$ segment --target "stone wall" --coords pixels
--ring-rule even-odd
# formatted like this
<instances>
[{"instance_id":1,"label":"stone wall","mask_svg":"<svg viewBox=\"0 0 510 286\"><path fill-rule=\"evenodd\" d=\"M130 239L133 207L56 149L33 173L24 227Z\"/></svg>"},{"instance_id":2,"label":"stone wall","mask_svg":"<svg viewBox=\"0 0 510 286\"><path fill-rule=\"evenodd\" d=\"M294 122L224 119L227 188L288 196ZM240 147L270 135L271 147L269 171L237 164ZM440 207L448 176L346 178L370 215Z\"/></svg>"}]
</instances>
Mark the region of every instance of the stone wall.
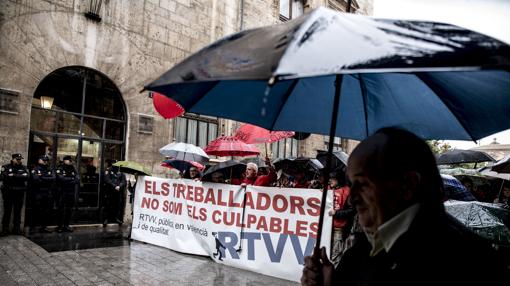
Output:
<instances>
[{"instance_id":1,"label":"stone wall","mask_svg":"<svg viewBox=\"0 0 510 286\"><path fill-rule=\"evenodd\" d=\"M88 1L74 1L70 0L50 1L37 0L25 1L1 0L0 23L1 27L0 42L0 87L20 91L18 115L0 113L0 158L2 162L7 161L10 154L17 151L27 155L31 99L38 84L49 73L61 67L76 65L92 68L108 76L120 90L126 103L129 115L127 158L150 165L157 173L159 158L157 148L168 142L172 136L172 121L165 120L156 114L146 93L140 93L142 87L191 53L203 47L212 41L239 30L278 23L279 0L158 0L136 1L104 1L100 14L102 21L98 23L83 17L88 8ZM137 132L138 114L154 115L154 132L151 136ZM223 120L220 125L220 133L231 134L236 124ZM327 0L306 0L305 5L308 9L327 4ZM371 11L372 0L357 0L365 11ZM309 147L323 145L318 143L302 144Z\"/></svg>"},{"instance_id":2,"label":"stone wall","mask_svg":"<svg viewBox=\"0 0 510 286\"><path fill-rule=\"evenodd\" d=\"M0 113L0 158L4 163L14 151L27 155L31 100L37 86L44 77L58 68L75 65L89 67L106 75L117 85L127 105L129 122L126 157L131 160L139 161L159 173L160 156L157 150L170 141L173 122L157 115L147 94L139 92L144 86L183 58L214 40L239 29L239 8L238 1L199 0L104 1L100 14L102 21L98 23L88 19L83 15L88 9L88 1L14 1L2 0L0 15L0 88L20 91L18 115ZM148 135L137 132L139 114L154 116L154 133Z\"/></svg>"}]
</instances>

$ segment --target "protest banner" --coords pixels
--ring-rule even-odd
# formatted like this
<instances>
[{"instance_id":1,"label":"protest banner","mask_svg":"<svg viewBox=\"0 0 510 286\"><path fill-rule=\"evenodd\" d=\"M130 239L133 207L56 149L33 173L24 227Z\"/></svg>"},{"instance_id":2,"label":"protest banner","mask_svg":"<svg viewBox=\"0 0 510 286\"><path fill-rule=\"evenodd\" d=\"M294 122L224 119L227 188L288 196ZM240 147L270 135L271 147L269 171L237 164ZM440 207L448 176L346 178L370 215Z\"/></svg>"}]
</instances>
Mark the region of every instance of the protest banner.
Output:
<instances>
[{"instance_id":1,"label":"protest banner","mask_svg":"<svg viewBox=\"0 0 510 286\"><path fill-rule=\"evenodd\" d=\"M248 186L244 188L234 185L199 182L185 179L165 179L153 177L140 177L136 189L134 204L133 228L131 238L185 253L209 256L217 262L272 276L299 282L304 261L304 257L311 254L315 244L320 208L321 190L263 187ZM331 216L325 215L322 244L329 252L332 221ZM326 210L332 207L332 195L330 192L326 205Z\"/></svg>"}]
</instances>

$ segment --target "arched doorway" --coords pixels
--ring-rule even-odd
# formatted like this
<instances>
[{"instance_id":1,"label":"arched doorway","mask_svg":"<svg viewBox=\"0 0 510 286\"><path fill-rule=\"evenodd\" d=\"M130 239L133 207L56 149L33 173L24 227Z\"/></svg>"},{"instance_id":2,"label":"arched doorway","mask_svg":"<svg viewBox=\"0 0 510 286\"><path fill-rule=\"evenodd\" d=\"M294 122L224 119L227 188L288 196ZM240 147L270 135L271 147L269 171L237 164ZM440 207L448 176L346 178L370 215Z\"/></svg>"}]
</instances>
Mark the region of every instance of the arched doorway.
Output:
<instances>
[{"instance_id":1,"label":"arched doorway","mask_svg":"<svg viewBox=\"0 0 510 286\"><path fill-rule=\"evenodd\" d=\"M125 105L120 92L113 82L104 75L94 70L82 67L73 66L59 69L51 73L42 80L34 94L31 111L28 166L31 167L36 164L39 156L45 154L51 157L51 167L56 167L61 163L64 156L71 155L75 160L75 165L80 175L80 184L77 190L77 208L74 213L73 224L88 223L99 223L101 218L102 175L110 159L123 160L125 151L126 125L127 115ZM27 204L27 218L30 219L30 204Z\"/></svg>"}]
</instances>

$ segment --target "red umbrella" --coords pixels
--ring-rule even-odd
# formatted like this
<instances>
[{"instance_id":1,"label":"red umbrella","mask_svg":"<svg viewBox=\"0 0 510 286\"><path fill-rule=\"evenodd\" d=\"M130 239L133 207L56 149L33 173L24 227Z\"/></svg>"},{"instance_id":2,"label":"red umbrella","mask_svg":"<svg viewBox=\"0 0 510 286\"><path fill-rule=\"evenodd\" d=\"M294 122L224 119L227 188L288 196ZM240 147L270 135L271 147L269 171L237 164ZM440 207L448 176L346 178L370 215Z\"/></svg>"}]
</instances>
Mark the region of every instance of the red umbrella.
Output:
<instances>
[{"instance_id":1,"label":"red umbrella","mask_svg":"<svg viewBox=\"0 0 510 286\"><path fill-rule=\"evenodd\" d=\"M154 92L152 92L153 104L156 110L160 115L166 119L171 119L177 117L181 115L185 112L184 108L179 104L171 99L161 94Z\"/></svg>"},{"instance_id":2,"label":"red umbrella","mask_svg":"<svg viewBox=\"0 0 510 286\"><path fill-rule=\"evenodd\" d=\"M270 131L261 127L249 124L243 124L236 132L235 137L246 143L252 144L269 143L276 142L282 139L287 138L294 136L295 132L291 131Z\"/></svg>"},{"instance_id":3,"label":"red umbrella","mask_svg":"<svg viewBox=\"0 0 510 286\"><path fill-rule=\"evenodd\" d=\"M260 152L256 146L248 144L242 141L237 138L230 136L222 136L212 141L208 144L204 150L208 155L225 156L251 156L260 154Z\"/></svg>"}]
</instances>

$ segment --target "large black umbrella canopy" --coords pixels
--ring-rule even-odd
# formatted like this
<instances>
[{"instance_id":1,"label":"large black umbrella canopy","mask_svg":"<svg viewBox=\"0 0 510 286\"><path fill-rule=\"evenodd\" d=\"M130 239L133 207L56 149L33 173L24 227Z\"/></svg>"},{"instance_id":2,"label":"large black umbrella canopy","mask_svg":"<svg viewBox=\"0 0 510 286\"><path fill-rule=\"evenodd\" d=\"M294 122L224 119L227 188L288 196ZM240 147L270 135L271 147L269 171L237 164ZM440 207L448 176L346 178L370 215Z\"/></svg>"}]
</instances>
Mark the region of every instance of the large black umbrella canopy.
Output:
<instances>
[{"instance_id":1,"label":"large black umbrella canopy","mask_svg":"<svg viewBox=\"0 0 510 286\"><path fill-rule=\"evenodd\" d=\"M224 178L229 179L236 178L240 178L246 169L246 164L240 162L235 160L227 160L229 161L220 162L214 165L207 169L202 178L204 180L211 180L211 175L216 172L221 172L224 176Z\"/></svg>"},{"instance_id":2,"label":"large black umbrella canopy","mask_svg":"<svg viewBox=\"0 0 510 286\"><path fill-rule=\"evenodd\" d=\"M437 164L440 165L457 164L464 163L468 163L491 162L496 160L486 153L481 151L471 150L467 150L455 149L444 152L437 157Z\"/></svg>"},{"instance_id":3,"label":"large black umbrella canopy","mask_svg":"<svg viewBox=\"0 0 510 286\"><path fill-rule=\"evenodd\" d=\"M431 22L377 19L337 12L324 8L319 8L299 18L277 25L239 32L216 42L194 54L148 85L146 89L162 93L181 104L186 111L248 122L270 130L289 130L329 135L332 117L336 118L335 136L361 140L382 127L395 126L410 130L424 139L476 140L509 128L510 94L510 49L508 45L487 36L452 25ZM339 93L338 116L332 116L336 89Z\"/></svg>"},{"instance_id":4,"label":"large black umbrella canopy","mask_svg":"<svg viewBox=\"0 0 510 286\"><path fill-rule=\"evenodd\" d=\"M289 157L287 158L282 158L276 159L273 163L276 170L284 169L282 170L290 173L302 171L313 172L318 172L324 168L324 165L318 160L314 158L304 157Z\"/></svg>"},{"instance_id":5,"label":"large black umbrella canopy","mask_svg":"<svg viewBox=\"0 0 510 286\"><path fill-rule=\"evenodd\" d=\"M333 151L333 159L331 165L331 169L334 170L338 170L343 172L344 173L346 172L346 168L349 156L349 155L342 151ZM324 165L326 165L327 153L327 151L319 150L318 149L316 158Z\"/></svg>"},{"instance_id":6,"label":"large black umbrella canopy","mask_svg":"<svg viewBox=\"0 0 510 286\"><path fill-rule=\"evenodd\" d=\"M510 173L510 156L504 156L506 157L496 162L491 168L492 171L500 173Z\"/></svg>"},{"instance_id":7,"label":"large black umbrella canopy","mask_svg":"<svg viewBox=\"0 0 510 286\"><path fill-rule=\"evenodd\" d=\"M243 31L220 40L192 55L144 88L167 95L189 112L226 118L249 123L271 130L286 130L330 135L328 151L332 151L334 136L361 140L383 127L394 126L409 130L424 139L476 140L510 127L507 115L510 110L510 47L502 42L481 34L448 24L416 21L386 20L336 12L325 8L319 8L296 19L277 25ZM322 210L319 220L317 241L321 241L321 234L324 214ZM331 156L328 155L324 181L329 179ZM327 191L324 191L320 207L324 211Z\"/></svg>"}]
</instances>

